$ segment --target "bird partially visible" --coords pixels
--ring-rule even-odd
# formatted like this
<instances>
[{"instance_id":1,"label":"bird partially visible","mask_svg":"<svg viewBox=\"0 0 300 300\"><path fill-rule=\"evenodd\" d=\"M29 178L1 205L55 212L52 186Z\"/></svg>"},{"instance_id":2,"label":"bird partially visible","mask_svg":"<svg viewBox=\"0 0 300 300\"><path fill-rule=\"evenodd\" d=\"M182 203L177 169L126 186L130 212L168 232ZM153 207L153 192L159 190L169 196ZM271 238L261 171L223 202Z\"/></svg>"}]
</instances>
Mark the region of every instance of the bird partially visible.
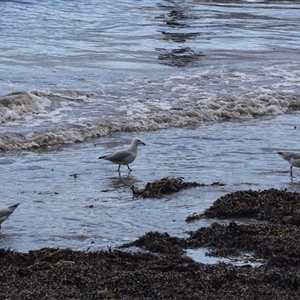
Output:
<instances>
[{"instance_id":1,"label":"bird partially visible","mask_svg":"<svg viewBox=\"0 0 300 300\"><path fill-rule=\"evenodd\" d=\"M119 174L121 165L126 165L129 171L133 171L132 170L129 166L129 164L133 162L136 159L137 155L138 146L141 145L146 145L142 140L138 138L134 138L131 144L128 148L120 150L112 154L99 157L99 159L104 159L119 165L118 170Z\"/></svg>"},{"instance_id":2,"label":"bird partially visible","mask_svg":"<svg viewBox=\"0 0 300 300\"><path fill-rule=\"evenodd\" d=\"M1 225L14 211L18 206L21 203L19 203L17 204L3 208L0 208L0 228L1 230Z\"/></svg>"},{"instance_id":3,"label":"bird partially visible","mask_svg":"<svg viewBox=\"0 0 300 300\"><path fill-rule=\"evenodd\" d=\"M290 168L290 176L293 177L292 170L293 166L294 167L300 168L300 153L296 152L277 152L283 159L290 163L291 167Z\"/></svg>"}]
</instances>

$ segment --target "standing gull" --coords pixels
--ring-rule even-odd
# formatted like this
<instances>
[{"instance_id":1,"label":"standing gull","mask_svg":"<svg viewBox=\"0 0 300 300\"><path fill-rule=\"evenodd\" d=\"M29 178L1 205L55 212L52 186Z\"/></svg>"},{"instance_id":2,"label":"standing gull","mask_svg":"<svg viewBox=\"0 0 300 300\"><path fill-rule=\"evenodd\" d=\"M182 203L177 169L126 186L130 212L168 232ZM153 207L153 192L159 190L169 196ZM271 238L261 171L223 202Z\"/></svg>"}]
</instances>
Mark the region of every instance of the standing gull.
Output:
<instances>
[{"instance_id":1,"label":"standing gull","mask_svg":"<svg viewBox=\"0 0 300 300\"><path fill-rule=\"evenodd\" d=\"M20 203L7 207L3 208L0 208L0 228L1 230L1 225L14 211L18 206Z\"/></svg>"},{"instance_id":2,"label":"standing gull","mask_svg":"<svg viewBox=\"0 0 300 300\"><path fill-rule=\"evenodd\" d=\"M129 171L132 171L129 165L131 163L136 159L137 155L138 145L145 145L145 144L142 140L138 138L134 138L131 143L130 147L126 148L127 149L120 150L112 154L99 157L99 159L104 159L119 165L118 170L119 174L121 165L125 165L128 167Z\"/></svg>"},{"instance_id":3,"label":"standing gull","mask_svg":"<svg viewBox=\"0 0 300 300\"><path fill-rule=\"evenodd\" d=\"M300 153L294 152L277 152L283 159L287 161L291 164L290 171L290 175L292 178L292 166L300 168Z\"/></svg>"}]
</instances>

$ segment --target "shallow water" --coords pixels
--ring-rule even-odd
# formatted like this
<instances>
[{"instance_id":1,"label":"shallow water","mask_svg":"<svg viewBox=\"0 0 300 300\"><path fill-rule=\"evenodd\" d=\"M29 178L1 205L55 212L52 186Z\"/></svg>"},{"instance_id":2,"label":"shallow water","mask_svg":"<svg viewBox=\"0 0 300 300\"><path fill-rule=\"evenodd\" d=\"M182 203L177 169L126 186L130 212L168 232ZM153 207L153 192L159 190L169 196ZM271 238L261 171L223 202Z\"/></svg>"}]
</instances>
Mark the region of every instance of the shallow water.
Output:
<instances>
[{"instance_id":1,"label":"shallow water","mask_svg":"<svg viewBox=\"0 0 300 300\"><path fill-rule=\"evenodd\" d=\"M187 255L197 262L207 264L213 264L220 263L233 264L233 265L245 267L246 266L258 267L264 264L266 262L265 261L261 259L259 260L255 258L254 258L252 254L244 253L239 257L232 257L227 258L221 257L215 257L207 255L208 252L209 254L209 249L204 248L201 248L197 249L186 249L186 255Z\"/></svg>"},{"instance_id":2,"label":"shallow water","mask_svg":"<svg viewBox=\"0 0 300 300\"><path fill-rule=\"evenodd\" d=\"M147 145L139 147L139 156L132 165L133 172L128 173L126 167L121 167L121 173L119 177L116 165L98 159L100 154L105 154L131 142L132 133L120 133L108 138L104 138L67 146L56 146L45 150L10 152L1 155L2 181L4 188L2 196L6 204L22 203L11 217L2 225L1 246L24 251L47 246L58 247L71 247L75 249L101 249L131 241L149 231L167 231L170 235L185 236L187 231L194 230L201 226L207 226L215 220L202 220L187 224L184 219L190 214L203 212L207 208L221 195L237 190L246 189L284 188L297 191L299 187L300 175L299 170L295 170L295 178L292 182L288 174L289 165L276 154L276 150L286 149L287 144L292 151L296 149L299 129L293 127L300 115L295 114L245 122L207 123L195 128L172 129L138 133ZM153 181L166 176L183 177L185 181L195 181L207 184L222 182L226 186L208 186L189 189L158 199L134 198L129 186L141 188L149 181ZM284 136L277 131L278 126L285 134ZM75 180L72 174L79 175Z\"/></svg>"}]
</instances>

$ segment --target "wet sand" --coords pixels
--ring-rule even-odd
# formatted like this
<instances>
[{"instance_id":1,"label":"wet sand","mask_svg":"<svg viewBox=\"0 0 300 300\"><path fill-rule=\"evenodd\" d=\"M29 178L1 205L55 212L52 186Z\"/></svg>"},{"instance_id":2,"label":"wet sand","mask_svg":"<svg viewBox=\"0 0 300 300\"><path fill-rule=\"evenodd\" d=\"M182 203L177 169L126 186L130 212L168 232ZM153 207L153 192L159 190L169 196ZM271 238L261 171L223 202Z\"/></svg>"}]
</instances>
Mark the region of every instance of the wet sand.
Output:
<instances>
[{"instance_id":1,"label":"wet sand","mask_svg":"<svg viewBox=\"0 0 300 300\"><path fill-rule=\"evenodd\" d=\"M189 233L189 237L184 239L171 236L167 233L149 232L135 241L124 245L118 249L94 252L88 251L74 251L70 249L44 249L22 253L1 249L0 254L0 299L7 299L209 299L300 299L300 231L299 227L300 205L300 194L271 189L263 191L241 191L226 195L220 198L202 214L187 217L187 222L209 217L233 219L226 225L216 222L209 227ZM264 260L263 264L252 268L251 263L240 266L222 263L210 265L198 263L185 255L185 248L209 247L212 255L220 257L233 256L237 257L243 253L252 253L254 260ZM245 218L252 218L252 223L245 223ZM141 252L130 252L133 246Z\"/></svg>"}]
</instances>

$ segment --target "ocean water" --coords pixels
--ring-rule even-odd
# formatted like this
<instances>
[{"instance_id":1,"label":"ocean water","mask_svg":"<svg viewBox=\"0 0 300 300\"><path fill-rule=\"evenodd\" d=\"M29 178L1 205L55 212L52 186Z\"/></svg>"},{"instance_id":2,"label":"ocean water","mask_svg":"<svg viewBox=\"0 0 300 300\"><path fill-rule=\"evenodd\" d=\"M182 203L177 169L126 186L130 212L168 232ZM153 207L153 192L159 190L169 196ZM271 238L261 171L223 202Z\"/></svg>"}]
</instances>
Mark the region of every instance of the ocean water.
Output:
<instances>
[{"instance_id":1,"label":"ocean water","mask_svg":"<svg viewBox=\"0 0 300 300\"><path fill-rule=\"evenodd\" d=\"M117 246L135 239L148 231L159 231L178 236L186 236L187 232L209 224L216 220L202 220L191 223L184 222L188 215L202 212L219 197L227 193L243 189L282 188L299 192L300 171L295 169L293 181L289 175L289 165L277 155L276 150L299 150L300 124L299 114L300 100L300 1L108 1L44 1L0 1L0 123L1 207L21 202L20 206L2 226L0 237L1 247L25 251L47 247L70 247L74 249L104 249ZM208 185L187 190L159 199L133 198L130 187L143 188L146 183L166 176L183 178L187 181L197 181ZM116 166L97 157L127 146L137 135L147 144L141 148L129 174L123 165L120 176ZM222 182L225 186L209 186L214 182Z\"/></svg>"}]
</instances>

